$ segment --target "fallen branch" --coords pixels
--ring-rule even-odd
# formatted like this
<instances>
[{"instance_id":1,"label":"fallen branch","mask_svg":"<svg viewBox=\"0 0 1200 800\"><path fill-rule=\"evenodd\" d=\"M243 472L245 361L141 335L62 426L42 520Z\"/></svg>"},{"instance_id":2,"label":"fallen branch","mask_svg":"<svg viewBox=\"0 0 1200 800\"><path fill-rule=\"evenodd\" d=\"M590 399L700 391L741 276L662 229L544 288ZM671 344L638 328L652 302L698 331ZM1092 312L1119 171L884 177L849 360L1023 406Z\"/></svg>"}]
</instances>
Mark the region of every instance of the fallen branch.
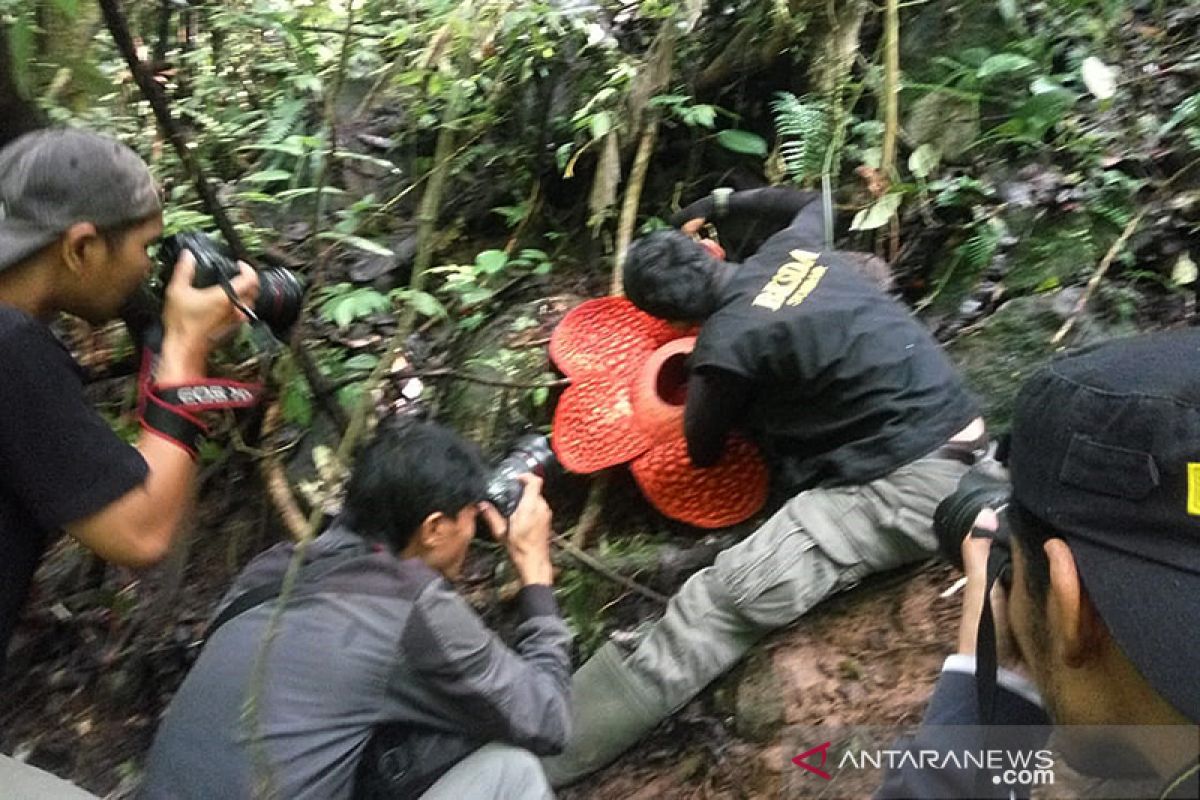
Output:
<instances>
[{"instance_id":1,"label":"fallen branch","mask_svg":"<svg viewBox=\"0 0 1200 800\"><path fill-rule=\"evenodd\" d=\"M593 532L597 526L603 506L607 496L611 475L611 471L604 471L591 483L588 496L583 509L572 533L572 542L578 549L584 549L588 547Z\"/></svg>"},{"instance_id":2,"label":"fallen branch","mask_svg":"<svg viewBox=\"0 0 1200 800\"><path fill-rule=\"evenodd\" d=\"M564 535L556 535L551 538L552 543L581 563L610 580L644 597L665 606L670 601L667 597L623 575L612 570L599 560L571 543Z\"/></svg>"},{"instance_id":3,"label":"fallen branch","mask_svg":"<svg viewBox=\"0 0 1200 800\"><path fill-rule=\"evenodd\" d=\"M1104 276L1115 259L1120 253L1147 213L1145 207L1133 217L1099 263L1082 294L1076 303L1070 315L1049 342L1056 346L1070 333Z\"/></svg>"},{"instance_id":4,"label":"fallen branch","mask_svg":"<svg viewBox=\"0 0 1200 800\"><path fill-rule=\"evenodd\" d=\"M279 450L266 455L260 462L260 469L269 499L293 539L298 541L304 538L307 531L307 521L297 502L289 484ZM279 402L275 401L267 410L263 424L264 436L269 436L277 427L282 415Z\"/></svg>"},{"instance_id":5,"label":"fallen branch","mask_svg":"<svg viewBox=\"0 0 1200 800\"><path fill-rule=\"evenodd\" d=\"M398 380L406 380L412 378L446 378L465 381L493 387L521 389L552 388L558 388L566 386L571 383L570 377L548 381L532 382L511 381L461 372L450 368L440 368L427 370L406 371L393 374L392 378Z\"/></svg>"}]
</instances>

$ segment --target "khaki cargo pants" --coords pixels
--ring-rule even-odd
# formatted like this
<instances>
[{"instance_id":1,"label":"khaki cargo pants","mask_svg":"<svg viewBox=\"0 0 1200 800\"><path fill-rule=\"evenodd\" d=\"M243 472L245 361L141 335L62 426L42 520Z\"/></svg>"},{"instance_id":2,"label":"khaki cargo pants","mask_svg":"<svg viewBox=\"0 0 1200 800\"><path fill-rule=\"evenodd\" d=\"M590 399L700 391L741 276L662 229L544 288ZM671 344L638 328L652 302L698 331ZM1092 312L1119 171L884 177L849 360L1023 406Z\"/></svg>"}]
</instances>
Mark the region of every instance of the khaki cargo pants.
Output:
<instances>
[{"instance_id":1,"label":"khaki cargo pants","mask_svg":"<svg viewBox=\"0 0 1200 800\"><path fill-rule=\"evenodd\" d=\"M552 785L561 786L577 780L611 761L736 663L753 644L772 631L790 624L822 600L853 586L865 576L929 557L937 548L930 524L938 503L953 491L968 467L955 460L926 457L865 485L808 490L794 497L766 523L744 540L719 554L713 565L694 574L670 601L663 617L647 629L630 653L610 641L577 670L573 679L573 734L564 754L543 760Z\"/></svg>"},{"instance_id":2,"label":"khaki cargo pants","mask_svg":"<svg viewBox=\"0 0 1200 800\"><path fill-rule=\"evenodd\" d=\"M821 601L856 584L865 576L926 558L937 549L931 526L935 506L955 489L967 466L955 460L927 457L865 485L808 490L793 498L760 528L738 544L720 553L712 566L694 574L671 600L662 619L652 626L629 655L601 651L599 658L619 658L631 705L657 720L674 713L717 677L734 665L751 645L770 632L791 623ZM586 739L596 722L578 718L576 736ZM578 741L584 752L590 749L586 741Z\"/></svg>"}]
</instances>

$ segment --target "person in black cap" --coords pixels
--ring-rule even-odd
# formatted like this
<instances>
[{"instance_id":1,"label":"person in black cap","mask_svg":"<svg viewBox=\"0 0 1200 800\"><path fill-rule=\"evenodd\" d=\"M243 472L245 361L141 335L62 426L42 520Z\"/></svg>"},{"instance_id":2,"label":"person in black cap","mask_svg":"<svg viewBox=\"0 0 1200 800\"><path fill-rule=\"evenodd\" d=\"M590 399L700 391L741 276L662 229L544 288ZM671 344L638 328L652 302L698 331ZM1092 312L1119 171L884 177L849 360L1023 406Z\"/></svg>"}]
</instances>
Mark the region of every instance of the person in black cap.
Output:
<instances>
[{"instance_id":1,"label":"person in black cap","mask_svg":"<svg viewBox=\"0 0 1200 800\"><path fill-rule=\"evenodd\" d=\"M134 567L151 565L166 554L178 524L189 507L195 453L183 447L168 419L192 424L168 404L149 397L137 447L126 445L85 401L79 366L47 325L62 311L95 324L113 319L152 268L146 248L163 232L160 200L148 168L133 151L112 139L82 130L54 129L25 134L0 150L0 362L5 376L0 381L0 672L37 563L57 533L63 530L109 562ZM185 384L204 378L208 354L221 334L242 318L221 288L193 289L194 259L184 253L165 296L161 353L149 387ZM0 784L21 788L16 794L37 798L39 790L16 775L18 766L0 756ZM257 292L257 277L247 265L232 282L241 301L251 304ZM66 797L67 788L57 787L45 796Z\"/></svg>"},{"instance_id":2,"label":"person in black cap","mask_svg":"<svg viewBox=\"0 0 1200 800\"><path fill-rule=\"evenodd\" d=\"M1083 773L1132 782L1116 794L1093 790L1088 796L1200 797L1197 756L1200 740L1200 639L1195 635L1200 614L1200 329L1113 340L1053 361L1030 378L1019 394L1007 456L1012 492L999 518L987 509L976 523L1008 549L972 535L962 545L967 582L958 654L949 658L912 749L931 749L945 743L934 726L1046 722L1047 717L1058 726L1053 739L1071 766ZM1000 671L993 704L978 702L990 690L975 679L977 634L988 596L989 555L996 574L1007 549L1012 553L1011 588L993 590L994 632L979 638L980 673L988 651L1018 668ZM989 782L963 773L957 795L945 786L945 778L911 770L892 773L878 797L963 797ZM1159 726L1108 730L1100 739L1096 730L1070 726Z\"/></svg>"}]
</instances>

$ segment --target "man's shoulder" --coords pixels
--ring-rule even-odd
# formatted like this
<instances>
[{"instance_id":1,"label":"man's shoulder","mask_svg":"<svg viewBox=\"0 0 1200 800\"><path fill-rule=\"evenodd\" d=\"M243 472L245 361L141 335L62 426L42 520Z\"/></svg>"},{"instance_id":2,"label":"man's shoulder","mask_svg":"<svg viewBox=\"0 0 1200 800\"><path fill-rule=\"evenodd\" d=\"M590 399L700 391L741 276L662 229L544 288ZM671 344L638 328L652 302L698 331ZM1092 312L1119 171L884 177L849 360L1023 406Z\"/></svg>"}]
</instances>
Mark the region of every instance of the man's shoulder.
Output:
<instances>
[{"instance_id":1,"label":"man's shoulder","mask_svg":"<svg viewBox=\"0 0 1200 800\"><path fill-rule=\"evenodd\" d=\"M45 336L52 336L46 326L18 309L0 302L0 343L41 338Z\"/></svg>"},{"instance_id":2,"label":"man's shoulder","mask_svg":"<svg viewBox=\"0 0 1200 800\"><path fill-rule=\"evenodd\" d=\"M49 355L64 357L74 363L70 353L46 324L11 306L0 302L0 348L3 352L6 362L11 363L17 360L37 359Z\"/></svg>"}]
</instances>

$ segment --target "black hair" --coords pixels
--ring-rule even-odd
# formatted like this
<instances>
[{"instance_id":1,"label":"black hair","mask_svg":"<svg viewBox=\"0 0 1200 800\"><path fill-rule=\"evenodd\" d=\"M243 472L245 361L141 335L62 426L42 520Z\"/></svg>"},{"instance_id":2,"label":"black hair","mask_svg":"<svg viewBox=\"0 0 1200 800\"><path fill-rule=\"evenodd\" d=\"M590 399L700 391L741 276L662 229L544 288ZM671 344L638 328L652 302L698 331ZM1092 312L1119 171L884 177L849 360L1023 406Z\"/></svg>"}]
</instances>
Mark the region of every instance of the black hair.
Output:
<instances>
[{"instance_id":1,"label":"black hair","mask_svg":"<svg viewBox=\"0 0 1200 800\"><path fill-rule=\"evenodd\" d=\"M435 511L455 516L469 505L481 501L485 496L486 471L478 448L450 429L434 423L406 421L383 427L357 456L350 479L342 518L348 527L366 539L384 544L396 553L403 550L426 518Z\"/></svg>"},{"instance_id":2,"label":"black hair","mask_svg":"<svg viewBox=\"0 0 1200 800\"><path fill-rule=\"evenodd\" d=\"M1013 497L1009 500L1005 513L1014 547L1019 547L1022 555L1025 588L1039 610L1044 610L1050 586L1050 576L1049 561L1043 546L1049 538L1062 538L1060 533Z\"/></svg>"},{"instance_id":3,"label":"black hair","mask_svg":"<svg viewBox=\"0 0 1200 800\"><path fill-rule=\"evenodd\" d=\"M715 281L717 277L716 260L704 247L687 235L674 229L656 231L639 238L630 246L623 267L624 289L629 300L642 310L656 317L675 321L698 322L710 315L716 308Z\"/></svg>"}]
</instances>

